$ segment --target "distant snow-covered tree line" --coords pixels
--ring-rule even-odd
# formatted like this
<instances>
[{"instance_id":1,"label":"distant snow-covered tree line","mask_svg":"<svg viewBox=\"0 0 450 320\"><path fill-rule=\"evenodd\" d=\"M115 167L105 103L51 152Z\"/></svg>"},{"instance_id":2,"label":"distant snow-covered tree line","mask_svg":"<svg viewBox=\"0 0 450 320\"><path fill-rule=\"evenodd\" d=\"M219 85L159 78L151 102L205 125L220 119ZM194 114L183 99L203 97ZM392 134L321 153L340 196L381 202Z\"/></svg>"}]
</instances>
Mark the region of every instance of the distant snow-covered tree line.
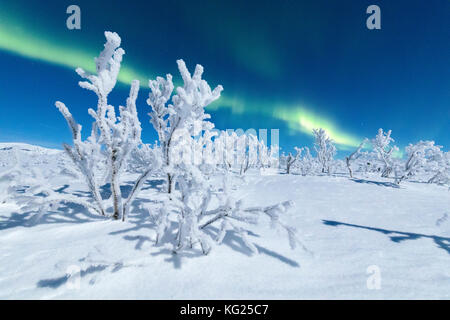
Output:
<instances>
[{"instance_id":1,"label":"distant snow-covered tree line","mask_svg":"<svg viewBox=\"0 0 450 320\"><path fill-rule=\"evenodd\" d=\"M280 164L287 174L293 172L308 175L339 173L347 172L352 179L355 173L362 174L378 174L383 178L392 178L398 184L415 176L424 179L429 183L435 183L446 184L450 182L450 152L444 152L441 146L435 145L435 141L420 141L415 144L409 144L405 149L406 159L395 158L394 153L399 151L398 147L392 144L394 140L391 136L392 130L386 132L380 128L374 138L370 140L365 138L358 147L345 157L345 167L343 161L335 159L336 149L332 140L328 136L325 130L320 128L312 130L315 138L314 147L316 158L311 155L308 148L295 148L296 152L294 157L290 152L287 156L283 153L280 160ZM303 156L302 151L306 151Z\"/></svg>"}]
</instances>

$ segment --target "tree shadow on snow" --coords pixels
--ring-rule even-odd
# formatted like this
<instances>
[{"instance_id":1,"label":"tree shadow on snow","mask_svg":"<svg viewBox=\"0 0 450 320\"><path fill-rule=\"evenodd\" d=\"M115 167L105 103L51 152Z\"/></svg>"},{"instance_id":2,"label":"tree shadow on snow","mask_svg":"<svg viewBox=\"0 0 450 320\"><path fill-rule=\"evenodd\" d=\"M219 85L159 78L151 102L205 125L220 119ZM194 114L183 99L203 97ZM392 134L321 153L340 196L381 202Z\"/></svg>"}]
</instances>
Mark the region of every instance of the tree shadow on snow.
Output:
<instances>
[{"instance_id":1,"label":"tree shadow on snow","mask_svg":"<svg viewBox=\"0 0 450 320\"><path fill-rule=\"evenodd\" d=\"M325 225L334 226L336 227L341 225L351 227L364 229L379 232L388 235L391 241L398 243L407 240L416 240L422 238L428 238L433 240L438 247L444 250L450 255L450 238L437 236L433 235L429 235L391 230L384 229L365 226L334 221L326 220L322 220Z\"/></svg>"},{"instance_id":2,"label":"tree shadow on snow","mask_svg":"<svg viewBox=\"0 0 450 320\"><path fill-rule=\"evenodd\" d=\"M376 185L378 186L389 187L399 189L400 187L399 185L391 182L385 182L362 179L358 179L354 178L353 179L349 179L357 183L370 184Z\"/></svg>"},{"instance_id":3,"label":"tree shadow on snow","mask_svg":"<svg viewBox=\"0 0 450 320\"><path fill-rule=\"evenodd\" d=\"M32 227L39 224L72 223L83 223L108 219L92 212L81 205L69 201L61 201L57 209L50 209L41 215L38 211L38 207L34 207L29 210L24 209L22 212L13 212L8 216L0 215L0 230L10 229L16 227ZM133 229L137 229L149 227L148 220L148 214L142 210L135 209L127 221L137 224ZM91 193L86 191L79 190L67 191L70 186L66 184L54 190L54 191L63 195L69 193L87 202L92 202ZM144 189L159 189L165 181L160 179L146 181ZM132 181L130 181L121 186L122 197L125 199L131 191L133 186ZM102 199L107 199L111 196L110 185L106 184L100 187ZM16 190L17 194L23 194L29 186L23 186ZM138 198L132 203L135 204L141 202L154 202L146 199ZM47 197L43 194L39 193L34 195L34 197ZM26 204L26 198L16 198ZM108 208L106 212L112 212L112 208Z\"/></svg>"},{"instance_id":4,"label":"tree shadow on snow","mask_svg":"<svg viewBox=\"0 0 450 320\"><path fill-rule=\"evenodd\" d=\"M42 288L51 288L55 289L67 283L72 276L69 274L65 274L64 276L53 278L39 280L37 284L37 287ZM107 265L93 265L83 270L80 270L79 274L76 275L80 277L81 278L82 278L90 274L100 272L104 270L110 266Z\"/></svg>"},{"instance_id":5,"label":"tree shadow on snow","mask_svg":"<svg viewBox=\"0 0 450 320\"><path fill-rule=\"evenodd\" d=\"M165 261L172 263L175 269L181 269L183 258L197 258L205 256L197 244L193 244L193 248L187 248L180 252L175 253L171 248L175 240L178 226L176 222L171 221L166 231L161 238L155 247L159 250L150 254L153 256L167 255ZM111 232L110 235L119 234L125 234L123 239L135 242L135 250L142 250L143 245L148 242L153 244L155 240L146 235L127 234L127 233L137 231L144 228L149 231L154 228L154 225L146 219L146 223L139 222L133 227ZM249 257L254 254L245 244L241 237L235 231L229 231L225 236L221 245L225 245L233 250ZM257 249L259 254L263 254L276 259L292 267L301 267L297 262L282 255L274 251L256 244L254 244ZM209 226L204 230L212 239L216 239L219 231L217 227ZM259 237L259 235L247 230L248 235L252 237Z\"/></svg>"},{"instance_id":6,"label":"tree shadow on snow","mask_svg":"<svg viewBox=\"0 0 450 320\"><path fill-rule=\"evenodd\" d=\"M65 202L60 204L57 210L50 210L43 214L39 214L36 210L21 212L14 212L9 216L0 216L0 230L3 230L21 226L24 227L32 227L41 224L71 223L85 223L99 220L103 220L106 218L92 213L83 206L81 205L70 202Z\"/></svg>"},{"instance_id":7,"label":"tree shadow on snow","mask_svg":"<svg viewBox=\"0 0 450 320\"><path fill-rule=\"evenodd\" d=\"M253 252L247 247L245 243L242 239L236 232L231 230L227 232L221 244L227 246L233 250L241 253L247 256L252 256ZM274 251L261 246L255 243L253 243L257 249L259 254L264 254L271 257L276 259L292 267L301 267L297 262L282 255ZM219 232L219 229L210 225L205 232L210 234L214 240L216 238ZM249 230L246 230L249 236L256 237L260 236L254 233Z\"/></svg>"}]
</instances>

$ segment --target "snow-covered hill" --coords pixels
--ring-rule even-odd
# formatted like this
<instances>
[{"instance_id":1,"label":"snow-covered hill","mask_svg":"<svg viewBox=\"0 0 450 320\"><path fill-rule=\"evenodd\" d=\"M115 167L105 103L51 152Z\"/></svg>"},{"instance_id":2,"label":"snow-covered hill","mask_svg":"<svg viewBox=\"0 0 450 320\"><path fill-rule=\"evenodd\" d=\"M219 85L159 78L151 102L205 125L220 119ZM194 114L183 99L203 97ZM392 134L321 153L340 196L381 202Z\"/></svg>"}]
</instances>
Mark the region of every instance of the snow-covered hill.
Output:
<instances>
[{"instance_id":1,"label":"snow-covered hill","mask_svg":"<svg viewBox=\"0 0 450 320\"><path fill-rule=\"evenodd\" d=\"M249 227L249 237L259 251L255 255L232 233L227 234L222 245L215 247L207 257L197 250L190 250L174 255L168 247L154 245L155 234L145 209L134 208L127 222L114 221L92 214L79 205L69 203L38 213L34 209L26 210L23 199L7 198L0 205L0 299L105 298L144 299L332 299L345 298L379 299L412 298L417 299L450 298L450 193L447 187L407 181L399 186L374 176L358 176L353 179L342 176L304 176L280 174L264 176L250 171L242 188L234 192L250 206L265 205L293 199L297 205L286 214L285 221L298 229L300 238L312 254L300 249L292 250L286 244L285 236L263 224ZM4 176L2 182L5 187L11 187L12 178L34 172L58 194L88 199L87 190L81 179L67 171L70 162L62 152L23 144L2 144L0 148L0 171L15 170L16 174ZM143 202L151 202L162 182L155 178L148 181L139 199ZM15 181L15 192L20 192L21 181ZM208 232L217 233L212 226Z\"/></svg>"},{"instance_id":2,"label":"snow-covered hill","mask_svg":"<svg viewBox=\"0 0 450 320\"><path fill-rule=\"evenodd\" d=\"M52 149L42 147L23 143L0 143L0 170L16 166L23 168L27 168L35 166L39 166L42 168L48 168L56 164L63 162L70 162L62 150Z\"/></svg>"}]
</instances>

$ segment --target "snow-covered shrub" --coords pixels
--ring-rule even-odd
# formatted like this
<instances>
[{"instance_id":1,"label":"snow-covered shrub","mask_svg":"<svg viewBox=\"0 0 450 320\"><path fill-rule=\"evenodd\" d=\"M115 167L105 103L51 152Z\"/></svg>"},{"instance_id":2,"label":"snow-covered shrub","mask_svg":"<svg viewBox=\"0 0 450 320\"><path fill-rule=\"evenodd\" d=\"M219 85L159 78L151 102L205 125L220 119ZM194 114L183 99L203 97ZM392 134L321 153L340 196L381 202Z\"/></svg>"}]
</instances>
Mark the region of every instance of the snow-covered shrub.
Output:
<instances>
[{"instance_id":1,"label":"snow-covered shrub","mask_svg":"<svg viewBox=\"0 0 450 320\"><path fill-rule=\"evenodd\" d=\"M329 138L324 129L321 128L317 129L313 129L313 133L315 138L314 148L317 154L317 159L321 167L321 172L331 174L331 167L334 157L336 153L336 148L333 143L333 139Z\"/></svg>"},{"instance_id":2,"label":"snow-covered shrub","mask_svg":"<svg viewBox=\"0 0 450 320\"><path fill-rule=\"evenodd\" d=\"M274 144L269 147L263 140L256 140L257 144L257 160L255 166L264 172L265 169L269 169L278 168L279 164L279 158L278 160L279 150L279 146Z\"/></svg>"},{"instance_id":3,"label":"snow-covered shrub","mask_svg":"<svg viewBox=\"0 0 450 320\"><path fill-rule=\"evenodd\" d=\"M63 102L56 102L56 106L65 118L72 132L73 140L73 146L64 143L64 148L79 170L83 175L94 198L97 210L100 214L105 215L105 209L99 190L98 178L95 173L95 167L100 163L105 164L111 188L113 205L113 219L126 218L131 203L139 190L142 182L151 171L151 165L136 182L128 198L123 201L120 188L121 180L121 175L126 168L127 159L131 151L141 145L141 126L137 116L136 103L139 87L139 81L134 80L131 85L130 93L125 106L119 106L119 115L117 115L114 107L108 104L108 95L115 86L124 51L120 46L121 40L117 33L105 32L106 42L103 50L95 60L96 66L96 74L91 74L78 67L75 71L86 80L79 82L80 87L92 91L97 95L98 101L96 110L91 109L87 110L94 120L90 137L83 141L81 135L81 126L77 123Z\"/></svg>"},{"instance_id":4,"label":"snow-covered shrub","mask_svg":"<svg viewBox=\"0 0 450 320\"><path fill-rule=\"evenodd\" d=\"M345 158L346 160L346 165L349 172L350 177L353 178L353 171L351 167L351 162L356 160L362 156L362 152L361 151L364 146L367 142L369 140L365 139L364 140L355 151Z\"/></svg>"},{"instance_id":5,"label":"snow-covered shrub","mask_svg":"<svg viewBox=\"0 0 450 320\"><path fill-rule=\"evenodd\" d=\"M193 75L189 73L183 60L177 60L178 68L182 77L185 85L176 89L176 94L171 97L174 86L172 81L172 77L169 73L165 79L161 77L149 81L149 86L151 90L147 103L151 106L152 110L149 114L151 118L151 122L158 135L162 153L164 168L167 178L167 189L168 193L172 193L175 176L171 159L174 146L174 141L173 136L177 130L182 129L193 130L193 126L197 126L204 120L211 117L204 112L204 107L217 99L223 89L219 84L213 91L209 86L201 77L203 72L203 67L198 64Z\"/></svg>"},{"instance_id":6,"label":"snow-covered shrub","mask_svg":"<svg viewBox=\"0 0 450 320\"><path fill-rule=\"evenodd\" d=\"M240 175L245 174L249 169L254 167L259 164L261 168L269 165L269 159L270 155L268 153L267 147L261 143L255 135L251 134L244 134L237 138L236 152L237 150L237 156L236 160L239 167L239 171Z\"/></svg>"},{"instance_id":7,"label":"snow-covered shrub","mask_svg":"<svg viewBox=\"0 0 450 320\"><path fill-rule=\"evenodd\" d=\"M143 143L132 150L130 152L127 163L126 171L130 173L141 173L145 171L149 168L149 163L153 163L158 159L160 160L162 157L161 153L161 149L156 141L153 145ZM161 164L155 163L153 167L159 168Z\"/></svg>"},{"instance_id":8,"label":"snow-covered shrub","mask_svg":"<svg viewBox=\"0 0 450 320\"><path fill-rule=\"evenodd\" d=\"M285 165L286 169L286 173L289 174L291 173L291 169L295 162L296 163L298 161L302 153L303 149L303 148L294 147L296 152L294 156L290 151L287 156L283 155L283 164Z\"/></svg>"},{"instance_id":9,"label":"snow-covered shrub","mask_svg":"<svg viewBox=\"0 0 450 320\"><path fill-rule=\"evenodd\" d=\"M233 170L233 168L236 164L237 142L239 138L236 132L232 131L233 132L225 131L221 131L219 135L214 138L214 145L215 153L217 157L217 163L219 167L223 167L227 170Z\"/></svg>"},{"instance_id":10,"label":"snow-covered shrub","mask_svg":"<svg viewBox=\"0 0 450 320\"><path fill-rule=\"evenodd\" d=\"M442 146L436 146L434 141L420 141L415 144L409 144L406 148L407 158L402 175L397 179L397 184L404 180L416 174L418 170L425 166L430 162L434 161L438 161L442 154L441 150Z\"/></svg>"},{"instance_id":11,"label":"snow-covered shrub","mask_svg":"<svg viewBox=\"0 0 450 320\"><path fill-rule=\"evenodd\" d=\"M291 206L289 201L274 206L259 208L243 208L241 201L234 200L229 193L229 170L235 163L239 165L242 172L251 161L251 149L257 146L256 137L244 135L239 137L234 133L230 134L223 132L219 135L214 129L214 124L208 121L210 117L203 108L219 97L222 87L211 90L206 81L202 79L203 68L198 64L192 77L182 60L178 60L178 66L185 86L177 88L177 94L172 97L172 104L167 104L173 86L170 75L165 79L159 78L150 84L152 92L148 101L153 110L150 114L152 123L161 139L160 143L163 150L170 195L165 206L159 210L153 220L157 226L157 240L161 239L167 229L171 212L176 215L177 233L173 251L178 252L198 244L206 255L211 249L213 240L221 243L227 231L236 231L251 250L256 251L255 245L248 241L246 232L239 224L243 222L251 222L255 223L259 214L265 214L271 218L272 223L280 225L286 230L292 246L296 245L295 230L279 221L279 213L286 211ZM219 224L219 234L214 238L207 228L214 224ZM217 155L225 157L225 167L218 166ZM221 177L224 183L221 187L216 180ZM230 157L230 150L234 151ZM170 212L168 208L173 208Z\"/></svg>"},{"instance_id":12,"label":"snow-covered shrub","mask_svg":"<svg viewBox=\"0 0 450 320\"><path fill-rule=\"evenodd\" d=\"M375 138L371 140L372 146L378 157L378 159L382 161L383 167L381 177L388 177L391 172L392 172L393 168L393 163L392 156L393 152L399 149L395 146L390 146L390 143L395 141L391 136L392 131L391 130L384 132L382 128L380 128Z\"/></svg>"},{"instance_id":13,"label":"snow-covered shrub","mask_svg":"<svg viewBox=\"0 0 450 320\"><path fill-rule=\"evenodd\" d=\"M278 145L274 144L272 144L269 149L269 168L274 169L279 168L279 161L280 163L279 154L280 148Z\"/></svg>"},{"instance_id":14,"label":"snow-covered shrub","mask_svg":"<svg viewBox=\"0 0 450 320\"><path fill-rule=\"evenodd\" d=\"M428 183L450 184L450 152L445 152L445 153L441 151L440 153L436 155L434 161L430 161L429 165L427 169L432 173L432 177L428 181Z\"/></svg>"},{"instance_id":15,"label":"snow-covered shrub","mask_svg":"<svg viewBox=\"0 0 450 320\"><path fill-rule=\"evenodd\" d=\"M317 165L317 163L311 154L309 148L305 146L306 147L302 148L304 150L303 154L305 154L297 161L299 170L303 176L309 175L313 173Z\"/></svg>"},{"instance_id":16,"label":"snow-covered shrub","mask_svg":"<svg viewBox=\"0 0 450 320\"><path fill-rule=\"evenodd\" d=\"M255 134L247 133L240 136L235 136L236 142L236 157L235 159L238 170L241 176L246 173L251 168L257 168L263 171L268 168L278 167L278 161L277 157L278 153L278 146L274 145L269 148L263 140L259 140ZM230 146L227 146L226 152L230 153ZM230 159L229 155L227 159Z\"/></svg>"},{"instance_id":17,"label":"snow-covered shrub","mask_svg":"<svg viewBox=\"0 0 450 320\"><path fill-rule=\"evenodd\" d=\"M381 172L383 168L383 166L379 160L378 155L378 154L374 152L370 152L366 151L368 152L361 152L361 156L359 158L355 159L354 164L353 166L357 168L356 171L365 174L377 174Z\"/></svg>"}]
</instances>

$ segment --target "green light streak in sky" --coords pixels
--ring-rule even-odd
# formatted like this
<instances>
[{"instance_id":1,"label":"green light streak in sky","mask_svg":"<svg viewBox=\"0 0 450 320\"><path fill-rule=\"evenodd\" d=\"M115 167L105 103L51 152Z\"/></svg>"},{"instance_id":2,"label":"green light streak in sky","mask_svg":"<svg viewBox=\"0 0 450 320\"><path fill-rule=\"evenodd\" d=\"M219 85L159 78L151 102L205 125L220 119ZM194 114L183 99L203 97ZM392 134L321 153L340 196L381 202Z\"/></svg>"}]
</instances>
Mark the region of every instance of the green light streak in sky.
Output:
<instances>
[{"instance_id":1,"label":"green light streak in sky","mask_svg":"<svg viewBox=\"0 0 450 320\"><path fill-rule=\"evenodd\" d=\"M73 47L68 47L29 33L25 27L13 26L6 21L3 16L0 22L0 49L23 57L37 60L73 69L80 67L90 72L95 72L94 57L99 54L91 53L84 49ZM134 79L139 79L141 82L147 78L139 74L124 64L118 77L118 81L125 84L129 84Z\"/></svg>"},{"instance_id":2,"label":"green light streak in sky","mask_svg":"<svg viewBox=\"0 0 450 320\"><path fill-rule=\"evenodd\" d=\"M2 17L0 24L0 49L26 58L37 60L72 69L80 67L90 72L95 72L94 57L98 55L95 50L87 50L79 47L62 44L50 39L46 39L28 31L26 26L13 23ZM326 130L331 138L344 150L350 147L357 147L361 140L344 132L336 127L332 122L316 114L301 106L290 104L273 104L255 99L228 95L224 93L219 101L208 107L209 112L222 108L230 108L233 114L247 114L262 115L284 121L292 131L304 133L311 136L313 128L322 128ZM124 62L117 81L127 85L134 79L140 80L142 86L147 86L148 77L135 71Z\"/></svg>"},{"instance_id":3,"label":"green light streak in sky","mask_svg":"<svg viewBox=\"0 0 450 320\"><path fill-rule=\"evenodd\" d=\"M209 112L225 107L231 109L232 114L242 114L247 113L260 114L284 121L293 132L301 132L310 136L313 135L313 129L318 128L322 128L327 131L328 135L339 145L341 150L347 150L357 146L361 143L362 139L347 133L338 128L332 121L310 111L301 105L289 103L282 103L273 104L269 102L257 101L254 99L248 99L245 101L237 97L222 96L218 102L208 107Z\"/></svg>"},{"instance_id":4,"label":"green light streak in sky","mask_svg":"<svg viewBox=\"0 0 450 320\"><path fill-rule=\"evenodd\" d=\"M358 147L362 140L344 132L336 127L331 121L317 115L301 106L294 105L294 106L285 107L281 106L276 106L273 111L273 116L282 120L286 121L291 129L300 131L307 134L312 135L313 129L322 128L326 131L329 137L334 140L336 144L346 147Z\"/></svg>"}]
</instances>

